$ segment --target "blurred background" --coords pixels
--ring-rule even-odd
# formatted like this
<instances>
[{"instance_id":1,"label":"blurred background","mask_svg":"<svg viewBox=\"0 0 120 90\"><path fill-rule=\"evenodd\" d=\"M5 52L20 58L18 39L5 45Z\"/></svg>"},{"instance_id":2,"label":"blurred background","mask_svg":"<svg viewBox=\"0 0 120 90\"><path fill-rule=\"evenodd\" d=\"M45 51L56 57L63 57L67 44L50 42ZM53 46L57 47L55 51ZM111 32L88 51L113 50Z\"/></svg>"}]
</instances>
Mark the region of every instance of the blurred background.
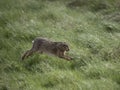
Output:
<instances>
[{"instance_id":1,"label":"blurred background","mask_svg":"<svg viewBox=\"0 0 120 90\"><path fill-rule=\"evenodd\" d=\"M0 0L0 90L120 90L120 0ZM64 41L68 43L70 47L69 56L73 57L73 60L69 62L63 59L62 59L44 54L42 55L38 54L34 54L34 55L28 58L21 62L21 56L24 52L32 47L32 40L37 37L43 37L48 38L54 41Z\"/></svg>"}]
</instances>

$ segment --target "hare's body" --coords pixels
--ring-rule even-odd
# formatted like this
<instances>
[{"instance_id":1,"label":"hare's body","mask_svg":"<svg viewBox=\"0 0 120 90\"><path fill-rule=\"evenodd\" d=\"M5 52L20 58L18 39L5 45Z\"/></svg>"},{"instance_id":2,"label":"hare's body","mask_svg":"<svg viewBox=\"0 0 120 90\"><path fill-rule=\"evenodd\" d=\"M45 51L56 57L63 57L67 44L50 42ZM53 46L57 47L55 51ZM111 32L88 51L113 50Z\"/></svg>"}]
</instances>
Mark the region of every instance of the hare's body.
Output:
<instances>
[{"instance_id":1,"label":"hare's body","mask_svg":"<svg viewBox=\"0 0 120 90\"><path fill-rule=\"evenodd\" d=\"M31 56L34 52L47 53L52 54L61 58L68 59L66 60L71 60L71 58L65 55L65 52L70 50L69 49L68 45L64 42L54 42L44 38L37 38L33 41L33 45L31 49L26 51L23 55L22 57L22 61L25 57Z\"/></svg>"}]
</instances>

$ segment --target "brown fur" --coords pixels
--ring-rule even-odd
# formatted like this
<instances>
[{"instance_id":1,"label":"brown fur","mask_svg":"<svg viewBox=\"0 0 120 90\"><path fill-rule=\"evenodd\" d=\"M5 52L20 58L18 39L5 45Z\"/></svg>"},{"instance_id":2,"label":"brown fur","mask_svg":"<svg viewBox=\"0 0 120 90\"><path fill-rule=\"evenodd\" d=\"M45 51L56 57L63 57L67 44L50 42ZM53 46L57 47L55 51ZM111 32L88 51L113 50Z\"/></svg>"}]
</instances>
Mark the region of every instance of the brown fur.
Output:
<instances>
[{"instance_id":1,"label":"brown fur","mask_svg":"<svg viewBox=\"0 0 120 90\"><path fill-rule=\"evenodd\" d=\"M23 55L22 57L22 61L23 60L28 57L32 55L32 54L36 52L43 53L49 53L59 57L67 60L71 60L72 59L64 54L66 53L64 52L69 51L69 46L64 42L54 42L44 38L36 38L33 43L33 45L31 49L26 51Z\"/></svg>"}]
</instances>

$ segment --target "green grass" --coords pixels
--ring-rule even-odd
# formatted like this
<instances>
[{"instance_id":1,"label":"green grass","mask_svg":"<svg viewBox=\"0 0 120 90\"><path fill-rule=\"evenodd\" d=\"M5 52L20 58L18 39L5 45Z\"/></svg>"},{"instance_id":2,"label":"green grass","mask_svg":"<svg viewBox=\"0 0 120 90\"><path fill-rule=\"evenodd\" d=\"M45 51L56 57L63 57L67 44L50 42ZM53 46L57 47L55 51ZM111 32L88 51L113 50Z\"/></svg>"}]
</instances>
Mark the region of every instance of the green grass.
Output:
<instances>
[{"instance_id":1,"label":"green grass","mask_svg":"<svg viewBox=\"0 0 120 90\"><path fill-rule=\"evenodd\" d=\"M77 1L69 0L10 0L1 0L0 3L0 90L120 90L120 20L119 13L120 9L119 0L108 0L104 1L98 0L75 0ZM31 48L33 39L39 36L48 38L54 41L64 41L68 43L70 47L69 55L74 59L69 62L63 59L57 57L49 56L45 54L43 55L35 54L24 61L21 61L21 56L26 50Z\"/></svg>"}]
</instances>

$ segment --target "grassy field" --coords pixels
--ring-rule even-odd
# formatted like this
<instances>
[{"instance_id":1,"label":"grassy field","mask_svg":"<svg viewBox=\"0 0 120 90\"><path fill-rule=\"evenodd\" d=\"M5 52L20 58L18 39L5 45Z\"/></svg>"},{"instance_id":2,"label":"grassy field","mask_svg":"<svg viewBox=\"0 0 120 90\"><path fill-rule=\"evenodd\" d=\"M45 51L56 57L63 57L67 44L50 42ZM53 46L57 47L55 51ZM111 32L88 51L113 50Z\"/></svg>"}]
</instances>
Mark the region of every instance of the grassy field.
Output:
<instances>
[{"instance_id":1,"label":"grassy field","mask_svg":"<svg viewBox=\"0 0 120 90\"><path fill-rule=\"evenodd\" d=\"M120 90L120 0L0 0L0 90ZM26 50L31 48L32 44L32 40L36 37L45 37L50 39L54 41L64 41L68 43L70 47L69 55L74 58L71 62L62 59L44 54L43 55L35 54L24 61L21 61L21 56Z\"/></svg>"}]
</instances>

